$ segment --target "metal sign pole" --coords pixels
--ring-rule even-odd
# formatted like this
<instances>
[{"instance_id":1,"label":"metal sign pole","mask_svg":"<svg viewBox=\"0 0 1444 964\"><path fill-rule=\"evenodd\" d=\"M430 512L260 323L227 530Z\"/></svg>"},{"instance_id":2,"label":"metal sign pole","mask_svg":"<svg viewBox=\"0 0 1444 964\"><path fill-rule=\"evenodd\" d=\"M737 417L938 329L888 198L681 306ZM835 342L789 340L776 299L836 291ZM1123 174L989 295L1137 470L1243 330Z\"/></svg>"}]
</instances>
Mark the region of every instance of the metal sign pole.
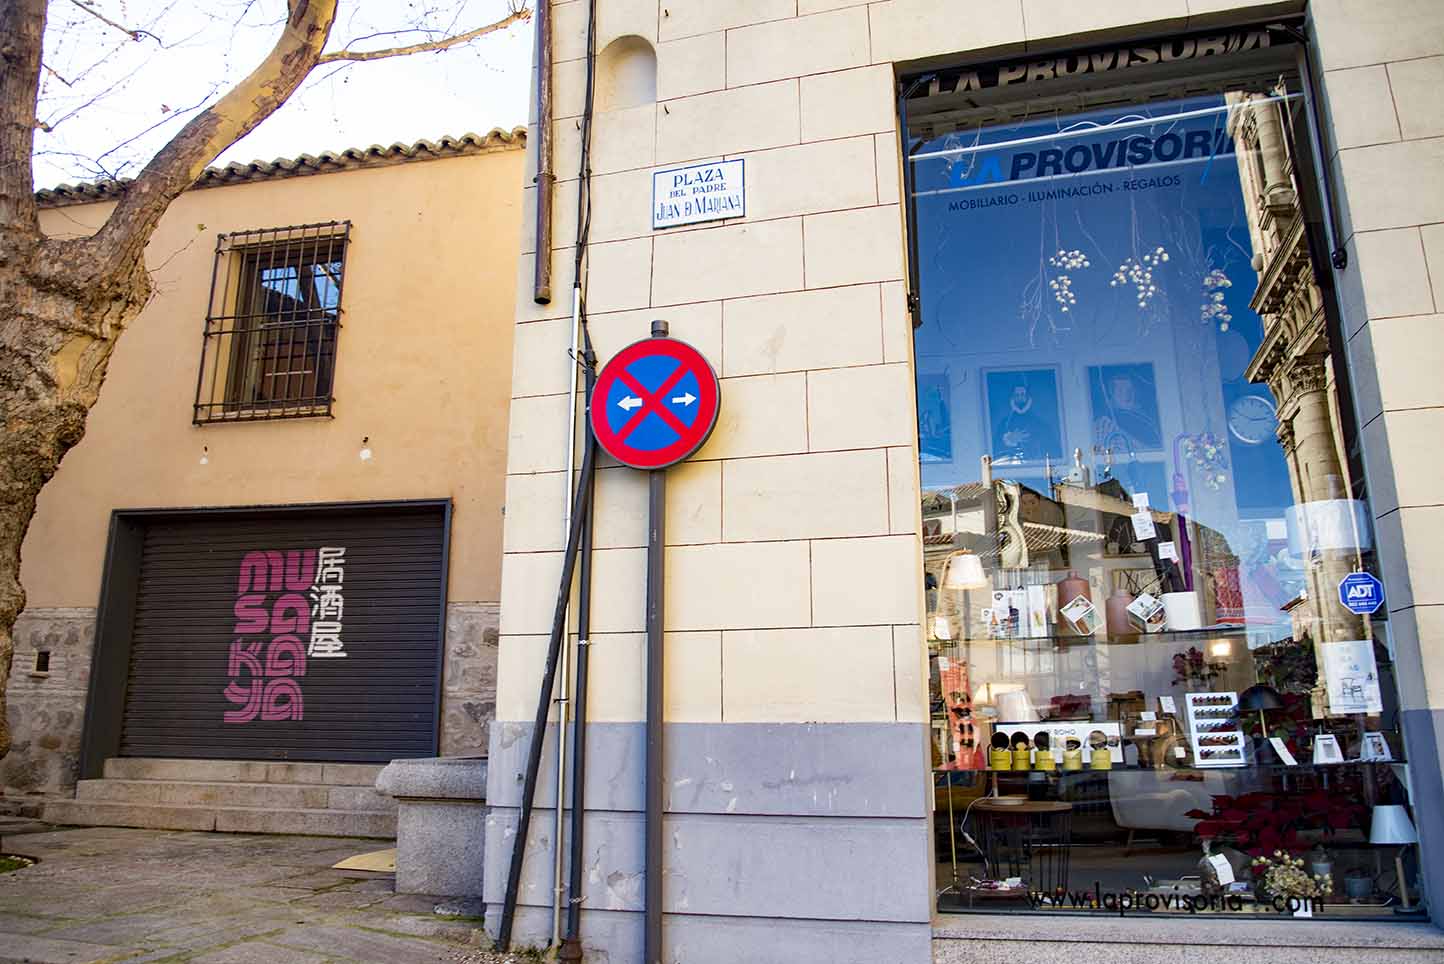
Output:
<instances>
[{"instance_id":1,"label":"metal sign pole","mask_svg":"<svg viewBox=\"0 0 1444 964\"><path fill-rule=\"evenodd\" d=\"M666 469L649 471L649 513L646 590L646 705L645 822L645 912L644 961L648 964L662 964L663 863L662 842L663 785L664 587L665 495Z\"/></svg>"},{"instance_id":2,"label":"metal sign pole","mask_svg":"<svg viewBox=\"0 0 1444 964\"><path fill-rule=\"evenodd\" d=\"M663 628L665 571L664 566L666 468L649 471L649 507L646 590L646 726L645 798L644 959L645 964L662 964L662 938L663 882L662 878L663 742L664 635ZM669 332L667 321L653 321L651 333L654 338L665 338Z\"/></svg>"},{"instance_id":3,"label":"metal sign pole","mask_svg":"<svg viewBox=\"0 0 1444 964\"><path fill-rule=\"evenodd\" d=\"M644 910L643 961L647 964L663 964L664 859L663 855L664 623L665 469L700 450L715 427L720 406L720 386L714 369L694 347L668 337L669 324L659 319L652 324L651 337L626 346L607 363L597 377L588 416L597 444L621 463L648 472L649 508L646 590L646 683L644 793Z\"/></svg>"}]
</instances>

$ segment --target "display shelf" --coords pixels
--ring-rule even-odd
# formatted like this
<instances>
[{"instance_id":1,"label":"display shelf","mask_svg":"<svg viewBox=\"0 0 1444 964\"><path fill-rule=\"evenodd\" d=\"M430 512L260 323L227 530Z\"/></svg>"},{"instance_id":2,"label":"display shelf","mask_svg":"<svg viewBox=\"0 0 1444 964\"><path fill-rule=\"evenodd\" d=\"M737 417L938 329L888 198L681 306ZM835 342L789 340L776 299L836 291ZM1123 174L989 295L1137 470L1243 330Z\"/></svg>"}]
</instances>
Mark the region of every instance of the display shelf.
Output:
<instances>
[{"instance_id":1,"label":"display shelf","mask_svg":"<svg viewBox=\"0 0 1444 964\"><path fill-rule=\"evenodd\" d=\"M1129 634L1123 636L1097 635L1056 634L1030 637L966 637L954 640L933 640L939 650L956 647L964 643L1060 643L1079 644L1118 643L1131 644L1147 639L1203 639L1246 636L1250 628L1240 624L1225 624L1214 627L1194 630L1162 630L1157 632ZM1287 631L1287 627L1279 627L1280 632Z\"/></svg>"},{"instance_id":2,"label":"display shelf","mask_svg":"<svg viewBox=\"0 0 1444 964\"><path fill-rule=\"evenodd\" d=\"M1010 775L1029 776L1036 774L1047 776L1065 776L1073 774L1105 774L1118 771L1133 772L1149 771L1170 772L1197 771L1201 773L1217 771L1218 767L1200 767L1192 763L1157 767L1151 767L1134 764L1116 764L1107 769L1093 769L1086 766L1079 770L1064 771L1060 768L1053 770L996 770L984 769L974 770L933 768L933 774L956 773L974 773L1004 776ZM1248 763L1227 769L1242 770L1296 772L1301 771L1334 770L1358 766L1386 766L1407 764L1407 760L1399 759L1384 761L1349 759L1340 763L1318 764L1301 760L1297 765Z\"/></svg>"}]
</instances>

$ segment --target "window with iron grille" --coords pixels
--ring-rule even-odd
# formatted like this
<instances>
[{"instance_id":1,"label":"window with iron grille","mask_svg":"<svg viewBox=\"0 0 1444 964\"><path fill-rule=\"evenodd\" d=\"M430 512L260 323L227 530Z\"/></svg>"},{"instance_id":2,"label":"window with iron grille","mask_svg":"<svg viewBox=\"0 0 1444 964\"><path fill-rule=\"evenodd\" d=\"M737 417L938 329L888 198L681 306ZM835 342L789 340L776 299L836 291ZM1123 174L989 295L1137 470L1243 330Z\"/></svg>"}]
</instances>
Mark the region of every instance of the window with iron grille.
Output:
<instances>
[{"instance_id":1,"label":"window with iron grille","mask_svg":"<svg viewBox=\"0 0 1444 964\"><path fill-rule=\"evenodd\" d=\"M347 220L218 235L194 412L196 424L330 415L346 252L351 224Z\"/></svg>"}]
</instances>

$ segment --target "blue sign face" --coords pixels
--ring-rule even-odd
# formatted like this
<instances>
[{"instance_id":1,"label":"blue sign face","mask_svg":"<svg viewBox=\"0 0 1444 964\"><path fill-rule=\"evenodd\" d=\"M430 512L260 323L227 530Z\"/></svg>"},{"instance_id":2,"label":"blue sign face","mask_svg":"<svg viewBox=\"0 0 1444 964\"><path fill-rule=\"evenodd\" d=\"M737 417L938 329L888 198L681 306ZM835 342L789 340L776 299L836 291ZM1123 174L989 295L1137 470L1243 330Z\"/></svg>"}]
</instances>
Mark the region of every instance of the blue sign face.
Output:
<instances>
[{"instance_id":1,"label":"blue sign face","mask_svg":"<svg viewBox=\"0 0 1444 964\"><path fill-rule=\"evenodd\" d=\"M1374 613L1384 602L1383 584L1369 573L1351 573L1340 582L1338 591L1341 604L1355 614L1366 615Z\"/></svg>"},{"instance_id":2,"label":"blue sign face","mask_svg":"<svg viewBox=\"0 0 1444 964\"><path fill-rule=\"evenodd\" d=\"M690 346L670 338L648 338L625 348L604 367L597 379L589 417L595 437L604 450L628 466L647 469L662 468L687 457L704 442L716 423L720 393L716 376L704 358Z\"/></svg>"}]
</instances>

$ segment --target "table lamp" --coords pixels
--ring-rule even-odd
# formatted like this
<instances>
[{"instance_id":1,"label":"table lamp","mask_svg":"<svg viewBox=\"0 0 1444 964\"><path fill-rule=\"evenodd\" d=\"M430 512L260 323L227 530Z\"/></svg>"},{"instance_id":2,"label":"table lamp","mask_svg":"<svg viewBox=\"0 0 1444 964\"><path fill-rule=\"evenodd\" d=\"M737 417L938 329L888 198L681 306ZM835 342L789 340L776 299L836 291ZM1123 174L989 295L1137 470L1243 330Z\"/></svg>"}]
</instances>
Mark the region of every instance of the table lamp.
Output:
<instances>
[{"instance_id":1,"label":"table lamp","mask_svg":"<svg viewBox=\"0 0 1444 964\"><path fill-rule=\"evenodd\" d=\"M1238 705L1239 712L1257 711L1260 722L1262 746L1267 748L1269 736L1264 712L1283 708L1283 702L1277 690L1265 684L1258 683L1248 688L1240 694Z\"/></svg>"},{"instance_id":2,"label":"table lamp","mask_svg":"<svg viewBox=\"0 0 1444 964\"><path fill-rule=\"evenodd\" d=\"M1402 857L1404 847L1418 842L1417 832L1408 815L1406 808L1401 805L1376 805L1373 810L1369 840L1371 844L1400 846L1395 856L1395 863L1402 911L1412 911L1405 879Z\"/></svg>"},{"instance_id":3,"label":"table lamp","mask_svg":"<svg viewBox=\"0 0 1444 964\"><path fill-rule=\"evenodd\" d=\"M945 564L942 587L951 590L967 590L984 588L989 585L980 557L971 552L960 550L950 554Z\"/></svg>"},{"instance_id":4,"label":"table lamp","mask_svg":"<svg viewBox=\"0 0 1444 964\"><path fill-rule=\"evenodd\" d=\"M1021 684L1001 684L1008 689L1000 689L1000 684L993 684L992 690L993 700L998 712L1000 720L1012 722L1037 722L1039 717L1027 691Z\"/></svg>"}]
</instances>

